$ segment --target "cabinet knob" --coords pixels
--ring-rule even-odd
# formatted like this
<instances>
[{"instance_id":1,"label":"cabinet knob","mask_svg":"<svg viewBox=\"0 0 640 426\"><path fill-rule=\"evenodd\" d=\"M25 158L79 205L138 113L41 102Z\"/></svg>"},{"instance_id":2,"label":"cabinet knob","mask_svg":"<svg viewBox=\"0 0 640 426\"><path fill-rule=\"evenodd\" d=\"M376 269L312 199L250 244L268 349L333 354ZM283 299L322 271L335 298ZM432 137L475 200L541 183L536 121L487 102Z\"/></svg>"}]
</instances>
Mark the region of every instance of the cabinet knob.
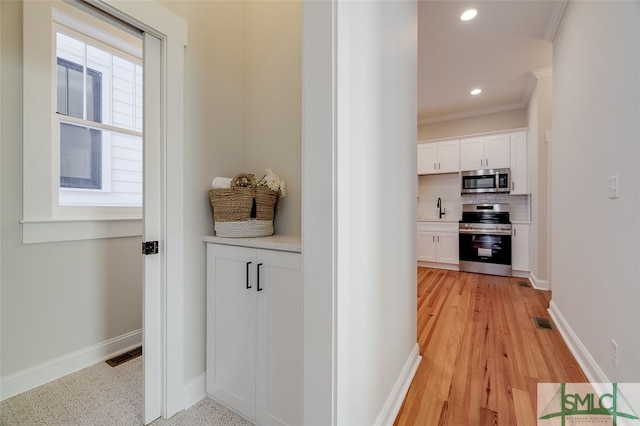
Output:
<instances>
[{"instance_id":1,"label":"cabinet knob","mask_svg":"<svg viewBox=\"0 0 640 426\"><path fill-rule=\"evenodd\" d=\"M263 290L260 286L260 274L262 263L258 263L257 266L257 291L261 291Z\"/></svg>"}]
</instances>

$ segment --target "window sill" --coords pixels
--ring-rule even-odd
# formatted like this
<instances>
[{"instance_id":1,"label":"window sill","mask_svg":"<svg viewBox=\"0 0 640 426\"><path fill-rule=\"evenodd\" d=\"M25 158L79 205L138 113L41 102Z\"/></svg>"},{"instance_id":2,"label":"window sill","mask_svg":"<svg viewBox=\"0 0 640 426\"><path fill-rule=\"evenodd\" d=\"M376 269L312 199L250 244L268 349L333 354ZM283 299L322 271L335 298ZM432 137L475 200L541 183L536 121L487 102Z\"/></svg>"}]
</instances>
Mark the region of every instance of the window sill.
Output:
<instances>
[{"instance_id":1,"label":"window sill","mask_svg":"<svg viewBox=\"0 0 640 426\"><path fill-rule=\"evenodd\" d=\"M22 220L23 230L23 244L55 242L98 239L142 236L143 230L142 218L127 218L125 219L103 219L81 220Z\"/></svg>"}]
</instances>

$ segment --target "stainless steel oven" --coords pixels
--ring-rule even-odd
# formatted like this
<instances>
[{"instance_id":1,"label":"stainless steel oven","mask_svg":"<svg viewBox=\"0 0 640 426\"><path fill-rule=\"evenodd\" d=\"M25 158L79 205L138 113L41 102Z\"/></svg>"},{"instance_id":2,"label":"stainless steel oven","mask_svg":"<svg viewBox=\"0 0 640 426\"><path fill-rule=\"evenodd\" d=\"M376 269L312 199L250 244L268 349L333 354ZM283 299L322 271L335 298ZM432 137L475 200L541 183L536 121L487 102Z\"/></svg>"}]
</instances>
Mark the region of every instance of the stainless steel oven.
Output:
<instances>
[{"instance_id":1,"label":"stainless steel oven","mask_svg":"<svg viewBox=\"0 0 640 426\"><path fill-rule=\"evenodd\" d=\"M512 271L511 260L511 237L512 227L509 217L509 204L465 204L463 208L462 219L459 223L459 266L461 271L498 275L511 276Z\"/></svg>"}]
</instances>

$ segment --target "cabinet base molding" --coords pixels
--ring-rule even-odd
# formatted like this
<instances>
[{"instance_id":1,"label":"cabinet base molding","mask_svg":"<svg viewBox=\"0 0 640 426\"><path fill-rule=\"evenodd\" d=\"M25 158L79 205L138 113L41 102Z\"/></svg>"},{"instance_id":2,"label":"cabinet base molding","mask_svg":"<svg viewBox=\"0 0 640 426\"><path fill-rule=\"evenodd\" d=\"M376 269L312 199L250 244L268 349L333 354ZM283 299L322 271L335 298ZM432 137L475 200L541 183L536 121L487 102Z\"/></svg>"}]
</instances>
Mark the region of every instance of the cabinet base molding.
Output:
<instances>
[{"instance_id":1,"label":"cabinet base molding","mask_svg":"<svg viewBox=\"0 0 640 426\"><path fill-rule=\"evenodd\" d=\"M419 345L416 343L396 381L375 423L376 426L383 426L392 425L401 407L415 374L422 359L419 353Z\"/></svg>"},{"instance_id":2,"label":"cabinet base molding","mask_svg":"<svg viewBox=\"0 0 640 426\"><path fill-rule=\"evenodd\" d=\"M184 389L184 408L185 410L191 407L199 402L206 397L206 374L204 373L199 376L191 380L185 384Z\"/></svg>"},{"instance_id":3,"label":"cabinet base molding","mask_svg":"<svg viewBox=\"0 0 640 426\"><path fill-rule=\"evenodd\" d=\"M417 262L417 266L421 267L425 267L439 269L451 270L455 271L459 271L459 265L457 264L449 264L433 262L423 261L418 260Z\"/></svg>"}]
</instances>

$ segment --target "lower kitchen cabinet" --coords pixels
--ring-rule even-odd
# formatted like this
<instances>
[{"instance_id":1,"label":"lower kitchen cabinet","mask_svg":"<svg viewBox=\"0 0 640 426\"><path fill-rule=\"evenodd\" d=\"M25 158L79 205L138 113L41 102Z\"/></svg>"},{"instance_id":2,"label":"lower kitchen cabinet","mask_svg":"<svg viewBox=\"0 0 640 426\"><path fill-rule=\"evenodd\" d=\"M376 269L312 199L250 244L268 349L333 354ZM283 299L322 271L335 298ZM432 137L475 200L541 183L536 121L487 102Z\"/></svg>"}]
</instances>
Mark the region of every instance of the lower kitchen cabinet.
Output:
<instances>
[{"instance_id":1,"label":"lower kitchen cabinet","mask_svg":"<svg viewBox=\"0 0 640 426\"><path fill-rule=\"evenodd\" d=\"M452 264L459 264L459 259L457 223L441 223L419 222L417 229L417 261Z\"/></svg>"},{"instance_id":2,"label":"lower kitchen cabinet","mask_svg":"<svg viewBox=\"0 0 640 426\"><path fill-rule=\"evenodd\" d=\"M207 328L206 391L209 396L222 403L259 425L302 425L302 300L301 257L299 253L208 243L207 248Z\"/></svg>"},{"instance_id":3,"label":"lower kitchen cabinet","mask_svg":"<svg viewBox=\"0 0 640 426\"><path fill-rule=\"evenodd\" d=\"M518 271L530 271L530 228L530 224L512 224L512 269Z\"/></svg>"}]
</instances>

